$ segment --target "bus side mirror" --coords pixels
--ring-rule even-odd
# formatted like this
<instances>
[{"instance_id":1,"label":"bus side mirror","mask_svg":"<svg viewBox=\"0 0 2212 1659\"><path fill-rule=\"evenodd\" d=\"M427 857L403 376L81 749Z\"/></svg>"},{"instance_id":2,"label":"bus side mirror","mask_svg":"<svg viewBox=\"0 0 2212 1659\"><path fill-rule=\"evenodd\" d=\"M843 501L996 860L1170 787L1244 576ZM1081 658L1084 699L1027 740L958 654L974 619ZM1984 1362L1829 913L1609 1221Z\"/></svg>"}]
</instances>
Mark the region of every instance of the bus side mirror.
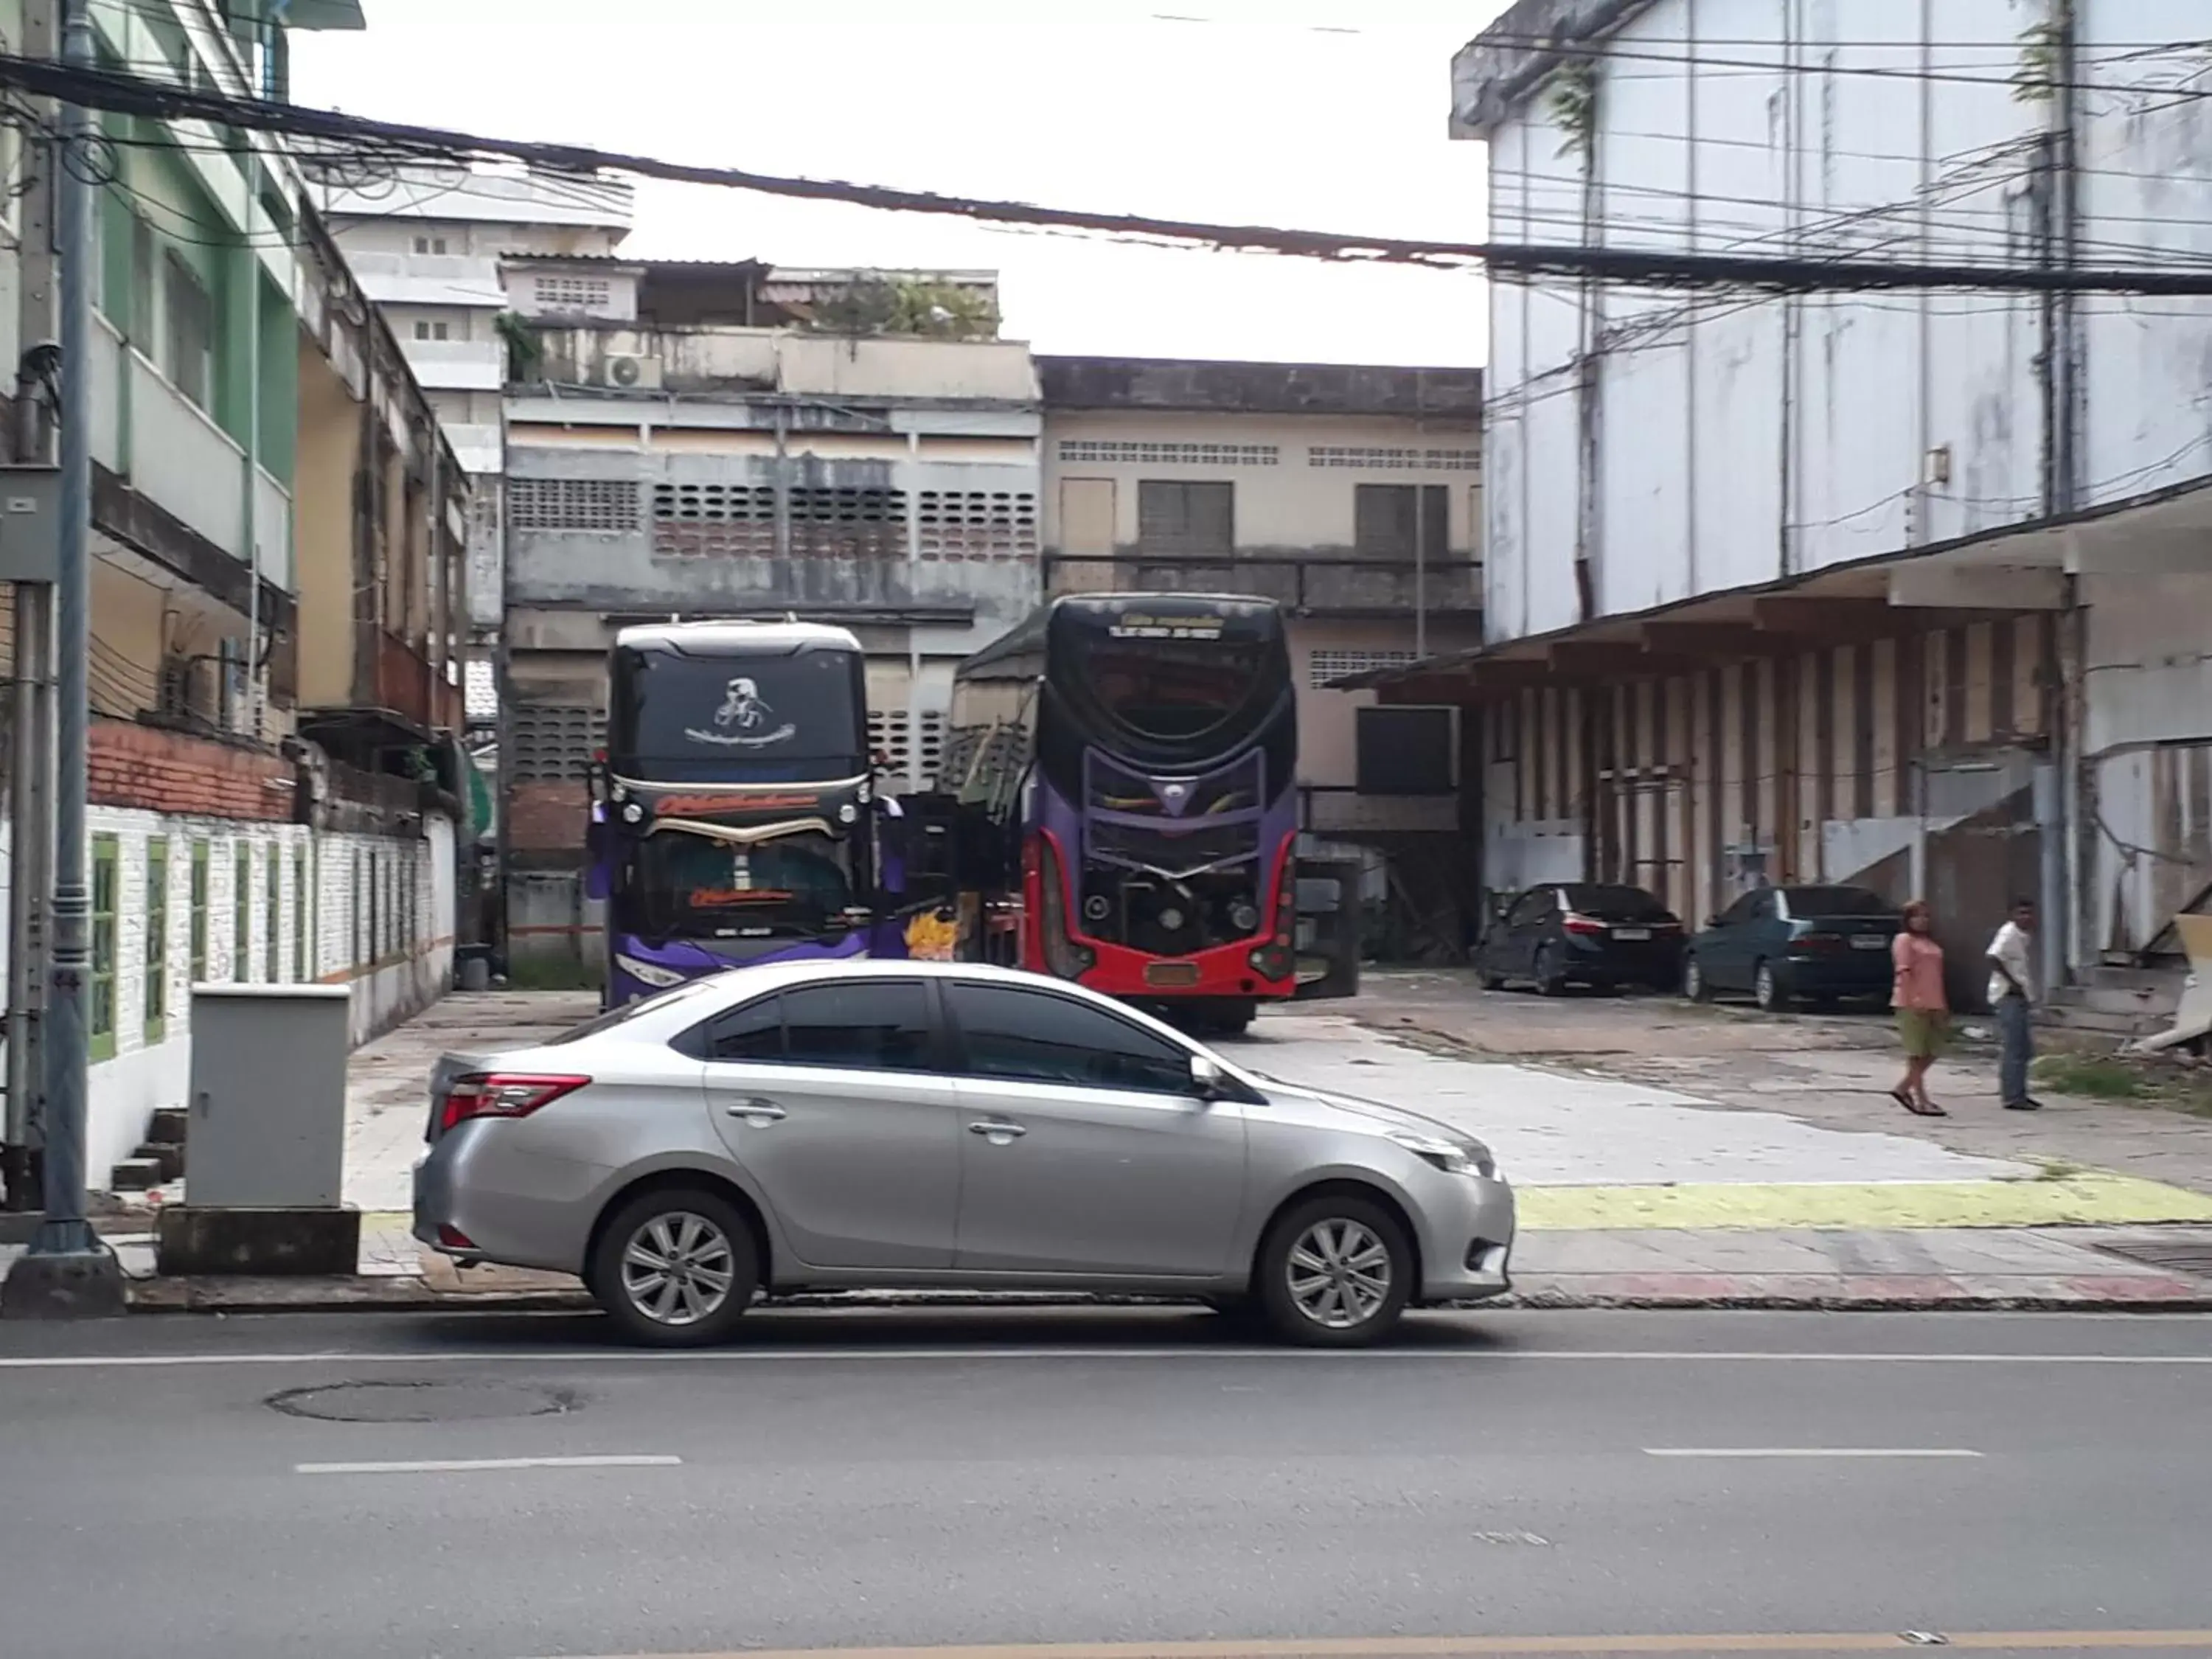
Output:
<instances>
[{"instance_id":1,"label":"bus side mirror","mask_svg":"<svg viewBox=\"0 0 2212 1659\"><path fill-rule=\"evenodd\" d=\"M611 875L607 856L611 842L610 826L603 820L595 817L587 823L586 837L586 864L584 893L587 899L602 902L608 897Z\"/></svg>"}]
</instances>

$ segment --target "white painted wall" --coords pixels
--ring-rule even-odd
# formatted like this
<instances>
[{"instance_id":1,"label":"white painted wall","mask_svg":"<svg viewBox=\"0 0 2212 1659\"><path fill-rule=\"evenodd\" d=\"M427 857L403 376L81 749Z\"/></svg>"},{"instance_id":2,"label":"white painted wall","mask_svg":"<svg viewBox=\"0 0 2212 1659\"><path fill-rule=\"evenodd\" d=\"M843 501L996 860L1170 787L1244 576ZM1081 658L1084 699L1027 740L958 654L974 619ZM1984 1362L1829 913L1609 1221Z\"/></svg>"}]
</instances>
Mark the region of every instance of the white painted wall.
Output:
<instances>
[{"instance_id":1,"label":"white painted wall","mask_svg":"<svg viewBox=\"0 0 2212 1659\"><path fill-rule=\"evenodd\" d=\"M1980 293L1759 299L1734 292L1701 301L1600 288L1586 307L1574 283L1492 286L1486 454L1488 629L1494 640L1545 633L1580 621L1576 552L1588 549L1595 611L1613 615L1946 541L2044 513L2039 301ZM1596 59L1594 213L1608 246L2031 264L2033 152L2052 106L2014 93L2022 35L2048 15L2048 0L1661 0L1632 17ZM2081 259L2087 264L2212 256L2212 127L2203 98L2132 91L2202 76L2203 0L2079 0L2081 78L2110 88L2081 94ZM2110 298L2082 302L2083 504L2110 503L2212 471L2212 300ZM1542 93L1492 142L1491 234L1500 241L1583 240L1583 155ZM1586 337L1605 348L1596 374L1596 451L1587 516L1576 357ZM1933 482L1930 452L1948 451L1949 481ZM1836 64L1898 74L1817 73L1831 55ZM1729 60L1685 72L1686 55Z\"/></svg>"},{"instance_id":2,"label":"white painted wall","mask_svg":"<svg viewBox=\"0 0 2212 1659\"><path fill-rule=\"evenodd\" d=\"M453 827L433 817L426 840L323 833L291 824L174 817L94 805L87 816L94 849L112 837L117 857L114 1052L91 1066L87 1170L94 1188L104 1187L112 1164L132 1155L155 1108L185 1103L191 1070L191 877L194 845L208 848L206 979L210 982L343 982L354 987L350 1026L357 1044L432 1002L451 984L456 916ZM148 1027L149 846L157 839L167 842L166 1018L157 1032ZM237 927L237 870L241 847L249 861L246 928ZM299 904L298 872L304 857L309 878L306 911ZM279 875L274 909L267 890L271 860ZM0 903L3 903L8 872L0 866ZM267 951L273 935L276 948L274 975ZM6 939L0 936L0 972L4 972Z\"/></svg>"}]
</instances>

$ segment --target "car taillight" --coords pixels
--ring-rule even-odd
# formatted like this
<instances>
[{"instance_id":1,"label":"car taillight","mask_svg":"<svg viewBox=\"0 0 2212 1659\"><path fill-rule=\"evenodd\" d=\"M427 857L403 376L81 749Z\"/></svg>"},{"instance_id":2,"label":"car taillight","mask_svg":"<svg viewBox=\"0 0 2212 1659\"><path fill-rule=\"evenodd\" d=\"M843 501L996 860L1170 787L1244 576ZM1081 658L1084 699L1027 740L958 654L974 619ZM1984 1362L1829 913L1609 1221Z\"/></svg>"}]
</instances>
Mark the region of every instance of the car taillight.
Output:
<instances>
[{"instance_id":1,"label":"car taillight","mask_svg":"<svg viewBox=\"0 0 2212 1659\"><path fill-rule=\"evenodd\" d=\"M587 1085L592 1079L586 1076L493 1073L466 1076L456 1080L447 1096L441 1115L441 1131L449 1132L463 1122L477 1118L521 1118Z\"/></svg>"},{"instance_id":2,"label":"car taillight","mask_svg":"<svg viewBox=\"0 0 2212 1659\"><path fill-rule=\"evenodd\" d=\"M1830 933L1809 933L1793 941L1792 947L1796 952L1812 954L1832 952L1846 949L1846 940L1841 936Z\"/></svg>"},{"instance_id":3,"label":"car taillight","mask_svg":"<svg viewBox=\"0 0 2212 1659\"><path fill-rule=\"evenodd\" d=\"M1563 917L1561 925L1564 931L1572 934L1589 936L1605 934L1607 930L1605 923L1577 914L1569 913Z\"/></svg>"}]
</instances>

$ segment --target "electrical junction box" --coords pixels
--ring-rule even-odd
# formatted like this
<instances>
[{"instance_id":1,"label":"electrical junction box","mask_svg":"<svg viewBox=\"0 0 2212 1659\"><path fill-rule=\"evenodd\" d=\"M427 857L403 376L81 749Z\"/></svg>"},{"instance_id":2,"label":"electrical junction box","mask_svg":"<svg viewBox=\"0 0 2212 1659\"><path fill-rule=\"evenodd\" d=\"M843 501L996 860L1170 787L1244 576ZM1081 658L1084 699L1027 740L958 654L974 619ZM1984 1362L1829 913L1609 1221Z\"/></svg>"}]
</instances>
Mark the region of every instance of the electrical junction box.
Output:
<instances>
[{"instance_id":1,"label":"electrical junction box","mask_svg":"<svg viewBox=\"0 0 2212 1659\"><path fill-rule=\"evenodd\" d=\"M56 467L0 466L0 581L55 584L59 575L61 538L61 474Z\"/></svg>"},{"instance_id":2,"label":"electrical junction box","mask_svg":"<svg viewBox=\"0 0 2212 1659\"><path fill-rule=\"evenodd\" d=\"M349 1028L349 991L340 986L215 984L193 987L186 1200L195 1212L211 1208L298 1209L334 1208L339 1205L343 1182Z\"/></svg>"}]
</instances>

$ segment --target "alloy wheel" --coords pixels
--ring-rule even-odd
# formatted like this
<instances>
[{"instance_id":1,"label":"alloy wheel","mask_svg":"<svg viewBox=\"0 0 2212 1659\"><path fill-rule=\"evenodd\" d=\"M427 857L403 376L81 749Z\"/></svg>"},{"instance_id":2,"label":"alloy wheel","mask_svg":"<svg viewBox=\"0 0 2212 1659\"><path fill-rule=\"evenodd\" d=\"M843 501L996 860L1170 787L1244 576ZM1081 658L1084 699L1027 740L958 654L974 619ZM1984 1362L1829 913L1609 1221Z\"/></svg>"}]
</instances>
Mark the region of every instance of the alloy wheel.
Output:
<instances>
[{"instance_id":1,"label":"alloy wheel","mask_svg":"<svg viewBox=\"0 0 2212 1659\"><path fill-rule=\"evenodd\" d=\"M738 1267L730 1239L715 1222L694 1212L666 1211L651 1217L636 1230L624 1249L620 1267L623 1296L643 1317L660 1326L681 1328L712 1317L730 1298Z\"/></svg>"},{"instance_id":2,"label":"alloy wheel","mask_svg":"<svg viewBox=\"0 0 2212 1659\"><path fill-rule=\"evenodd\" d=\"M1338 1331L1353 1329L1374 1318L1389 1297L1393 1273L1390 1250L1383 1239L1359 1221L1340 1217L1318 1220L1301 1235L1288 1253L1285 1273L1290 1299L1302 1315L1317 1325Z\"/></svg>"}]
</instances>

